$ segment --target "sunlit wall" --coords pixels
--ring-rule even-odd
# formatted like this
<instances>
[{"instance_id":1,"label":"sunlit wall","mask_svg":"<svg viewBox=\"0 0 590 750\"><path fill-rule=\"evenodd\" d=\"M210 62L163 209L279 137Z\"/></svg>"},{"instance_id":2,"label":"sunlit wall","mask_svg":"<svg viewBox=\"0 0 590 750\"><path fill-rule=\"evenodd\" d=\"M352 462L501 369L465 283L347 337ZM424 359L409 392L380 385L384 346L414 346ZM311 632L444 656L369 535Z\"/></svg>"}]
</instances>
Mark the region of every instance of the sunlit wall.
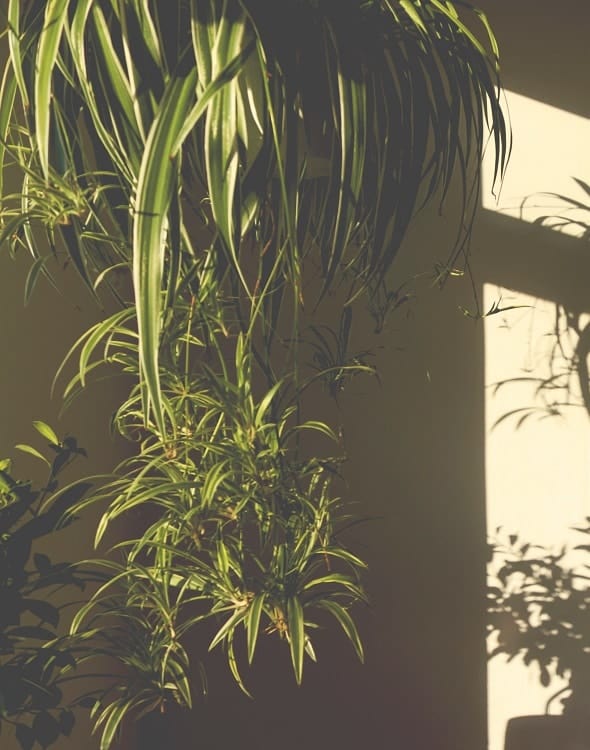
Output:
<instances>
[{"instance_id":1,"label":"sunlit wall","mask_svg":"<svg viewBox=\"0 0 590 750\"><path fill-rule=\"evenodd\" d=\"M568 284L557 283L562 259L563 265L571 264L571 256L560 253L562 246L557 232L579 238L580 244L590 220L590 194L585 182L590 181L590 120L508 91L506 101L514 134L514 152L501 192L496 198L490 193L492 166L488 160L484 168L483 208L517 221L498 225L497 241L502 242L502 232L519 231L521 246L512 245L513 253L526 252L532 273L544 275L547 298L541 298L522 288L526 270L515 276L513 288L503 288L494 283L484 284L484 311L502 310L485 319L486 445L487 532L517 533L523 540L557 546L573 538L569 528L590 514L590 422L581 402L576 372L569 372L577 337L566 325L568 311L582 327L587 321L578 299L568 299ZM564 684L555 678L548 688L541 688L537 669L497 656L488 668L488 706L489 750L502 750L507 719L515 716L544 713L548 698ZM533 225L528 233L515 225L518 221ZM543 239L543 251L535 255L535 243ZM550 259L552 242L556 257Z\"/></svg>"}]
</instances>

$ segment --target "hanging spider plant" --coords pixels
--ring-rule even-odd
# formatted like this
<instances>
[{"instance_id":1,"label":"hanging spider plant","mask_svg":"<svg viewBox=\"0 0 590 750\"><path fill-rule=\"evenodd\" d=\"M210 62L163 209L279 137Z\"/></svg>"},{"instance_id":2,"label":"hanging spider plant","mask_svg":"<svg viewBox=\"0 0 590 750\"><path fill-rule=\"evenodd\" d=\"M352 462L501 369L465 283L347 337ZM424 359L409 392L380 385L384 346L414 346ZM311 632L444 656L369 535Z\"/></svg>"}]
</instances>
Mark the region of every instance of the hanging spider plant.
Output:
<instances>
[{"instance_id":1,"label":"hanging spider plant","mask_svg":"<svg viewBox=\"0 0 590 750\"><path fill-rule=\"evenodd\" d=\"M322 275L321 295L335 284L347 283L349 301L389 270L414 213L435 194L444 195L457 175L464 198L457 241L449 255L463 251L477 193L479 158L490 133L496 147L496 176L502 171L507 155L507 130L498 101L495 40L483 14L476 12L482 39L471 30L468 4L429 0L317 1L293 0L273 4L257 0L182 0L168 4L106 0L9 0L8 11L9 59L4 76L0 109L1 165L18 164L22 178L21 191L3 198L4 241L26 245L41 268L45 248L63 247L90 288L108 280L108 270L123 262L131 265L139 331L145 419L150 409L162 435L167 429L158 369L160 339L165 314L182 294L199 289L195 268L205 252L236 295L243 331L250 333L255 320L271 339L288 289L297 308L304 300L303 279L306 266Z\"/></svg>"},{"instance_id":2,"label":"hanging spider plant","mask_svg":"<svg viewBox=\"0 0 590 750\"><path fill-rule=\"evenodd\" d=\"M344 520L330 484L339 463L328 455L311 456L305 437L335 440L336 429L303 415L307 390L322 379L340 390L346 375L374 369L346 353L355 298L382 287L412 218L425 203L458 187L462 198L456 242L449 250L449 270L466 247L478 193L480 155L490 137L496 150L496 177L502 174L510 141L498 99L496 42L484 16L465 3L434 0L183 0L166 4L136 0L9 0L7 18L10 53L0 90L0 175L9 169L20 183L14 192L2 189L0 241L32 254L27 296L41 273L50 276L53 255L69 258L92 294L114 293L123 308L80 338L78 373L65 389L67 401L83 386L90 371L104 363L134 376L136 385L117 413L116 426L139 443L138 456L120 466L112 482L92 497L108 504L96 537L117 517L148 508L141 534L123 545L123 563L114 580L126 586L126 604L149 609L148 622L168 622L169 650L159 641L158 653L178 654L178 694L187 700L179 634L213 614L222 619L211 646L224 645L233 674L242 682L234 654L234 635L243 629L251 662L263 621L287 642L296 679L301 680L305 652L314 656L309 630L327 613L337 620L361 657L362 647L348 608L363 597L358 578L363 563L340 543L336 528ZM302 318L337 290L346 308L333 353L324 321L304 325ZM105 748L123 714L139 704L132 698L103 714ZM302 366L302 331L314 331L312 368ZM76 620L76 627L112 594L107 587ZM129 293L113 277L129 271Z\"/></svg>"}]
</instances>

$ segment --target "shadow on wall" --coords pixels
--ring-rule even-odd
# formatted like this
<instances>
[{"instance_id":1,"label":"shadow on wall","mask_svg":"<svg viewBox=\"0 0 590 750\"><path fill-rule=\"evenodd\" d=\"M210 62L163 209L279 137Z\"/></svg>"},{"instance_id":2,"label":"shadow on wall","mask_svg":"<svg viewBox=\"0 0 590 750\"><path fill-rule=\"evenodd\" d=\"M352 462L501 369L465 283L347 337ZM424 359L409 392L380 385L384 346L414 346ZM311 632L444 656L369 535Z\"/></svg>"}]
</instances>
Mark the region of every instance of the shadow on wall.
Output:
<instances>
[{"instance_id":1,"label":"shadow on wall","mask_svg":"<svg viewBox=\"0 0 590 750\"><path fill-rule=\"evenodd\" d=\"M491 543L490 581L488 589L488 631L491 656L503 655L533 669L543 687L550 689L544 715L515 717L507 721L504 750L585 750L590 747L590 599L587 555L589 544L568 544L552 547L531 543L530 524L523 516L524 528L520 534L497 533ZM499 248L503 265L486 268L486 277L509 289L519 290L510 301L531 303L521 306L530 309L506 315L502 325L507 330L527 322L528 340L522 353L523 371L491 383L491 403L498 394L512 407L497 412L491 430L502 425L522 434L526 429L533 445L541 427L537 420L555 419L572 427L572 414L590 410L590 385L587 360L589 352L590 332L586 284L589 261L590 207L582 200L554 194L556 213L541 215L532 224L515 224L512 218L494 216L495 222L506 226L511 246ZM560 517L557 494L552 495L553 515L562 519L550 532L556 534L571 512L566 501ZM587 431L584 419L568 438L585 445ZM573 470L585 477L585 461L574 462ZM579 503L587 510L583 478ZM590 189L582 179L575 180L588 197ZM577 530L589 535L590 519ZM542 513L542 506L529 506L529 513ZM557 478L565 466L555 463ZM521 247L513 248L520 235L524 241ZM490 332L490 339L497 340L498 332ZM558 495L570 492L566 486ZM540 450L539 465L544 461Z\"/></svg>"},{"instance_id":2,"label":"shadow on wall","mask_svg":"<svg viewBox=\"0 0 590 750\"><path fill-rule=\"evenodd\" d=\"M492 580L488 588L488 632L492 649L489 656L506 655L508 660L521 659L526 666L534 668L543 687L549 687L556 676L566 680L566 684L551 695L546 705L546 715L522 717L510 720L507 727L505 750L524 750L535 747L550 750L584 750L590 747L590 593L588 589L588 543L553 551L539 545L523 542L514 534L504 541L496 540L492 547ZM590 536L590 518L577 531ZM548 715L555 704L561 704L561 716Z\"/></svg>"},{"instance_id":3,"label":"shadow on wall","mask_svg":"<svg viewBox=\"0 0 590 750\"><path fill-rule=\"evenodd\" d=\"M512 274L511 289L538 298L530 305L517 305L516 307L531 308L531 331L528 346L530 352L535 346L534 338L544 340L542 354L534 362L535 352L530 355L519 376L504 379L492 384L494 396L499 390L514 386L528 385L532 393L532 402L500 416L496 424L507 419L514 420L517 428L532 416L545 417L563 416L569 409L583 407L590 415L590 375L588 365L590 350L590 318L584 270L590 264L590 204L577 198L556 194L547 194L555 203L556 214L545 213L532 221L535 226L542 229L539 243L518 267L516 276ZM549 320L545 317L545 331L533 318L538 304L542 304L547 300L553 309ZM590 187L583 179L573 178L586 197L590 201ZM526 204L535 202L535 196L531 196L523 202L522 211L524 215ZM548 267L556 273L538 274ZM508 328L513 322L505 315L505 324ZM559 241L555 234L547 233L546 228L559 233ZM525 277L522 266L528 266Z\"/></svg>"}]
</instances>

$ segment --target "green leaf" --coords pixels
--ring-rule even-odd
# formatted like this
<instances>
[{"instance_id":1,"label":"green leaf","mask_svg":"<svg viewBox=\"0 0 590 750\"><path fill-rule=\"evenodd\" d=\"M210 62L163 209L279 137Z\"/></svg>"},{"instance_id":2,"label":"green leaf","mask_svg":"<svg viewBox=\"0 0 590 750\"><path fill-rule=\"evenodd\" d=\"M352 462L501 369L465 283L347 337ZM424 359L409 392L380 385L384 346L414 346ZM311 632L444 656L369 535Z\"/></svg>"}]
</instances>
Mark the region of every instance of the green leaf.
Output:
<instances>
[{"instance_id":1,"label":"green leaf","mask_svg":"<svg viewBox=\"0 0 590 750\"><path fill-rule=\"evenodd\" d=\"M60 446L60 442L57 436L51 427L45 423L39 420L35 420L33 423L33 427L44 437L52 444L56 446Z\"/></svg>"},{"instance_id":2,"label":"green leaf","mask_svg":"<svg viewBox=\"0 0 590 750\"><path fill-rule=\"evenodd\" d=\"M321 433L325 435L333 441L338 443L338 439L332 428L328 425L322 422L314 420L307 420L299 425L295 425L292 429L292 431L305 430L313 430Z\"/></svg>"},{"instance_id":3,"label":"green leaf","mask_svg":"<svg viewBox=\"0 0 590 750\"><path fill-rule=\"evenodd\" d=\"M317 657L311 640L306 633L305 640L305 651L312 660L313 662L317 662Z\"/></svg>"},{"instance_id":4,"label":"green leaf","mask_svg":"<svg viewBox=\"0 0 590 750\"><path fill-rule=\"evenodd\" d=\"M344 587L361 600L364 598L363 593L359 586L350 579L350 577L344 574L333 572L319 578L313 579L304 585L303 590L309 590L317 586L328 585L326 586L334 585Z\"/></svg>"},{"instance_id":5,"label":"green leaf","mask_svg":"<svg viewBox=\"0 0 590 750\"><path fill-rule=\"evenodd\" d=\"M229 572L229 559L226 546L223 541L219 539L216 545L216 565L225 577Z\"/></svg>"},{"instance_id":6,"label":"green leaf","mask_svg":"<svg viewBox=\"0 0 590 750\"><path fill-rule=\"evenodd\" d=\"M460 19L456 11L450 2L444 2L441 0L430 0L431 4L440 12L440 14L447 18L450 23L455 26L460 33L472 44L475 51L484 58L486 57L486 50L475 36Z\"/></svg>"},{"instance_id":7,"label":"green leaf","mask_svg":"<svg viewBox=\"0 0 590 750\"><path fill-rule=\"evenodd\" d=\"M176 156L182 145L206 111L209 104L213 98L221 89L238 75L243 68L245 63L252 53L255 47L255 43L253 39L219 72L215 79L210 82L198 98L197 102L188 114L184 123L179 133L172 149L172 155Z\"/></svg>"},{"instance_id":8,"label":"green leaf","mask_svg":"<svg viewBox=\"0 0 590 750\"><path fill-rule=\"evenodd\" d=\"M28 305L37 282L38 278L41 273L45 274L48 273L45 266L50 256L39 256L34 261L30 268L25 282L24 293L24 304Z\"/></svg>"},{"instance_id":9,"label":"green leaf","mask_svg":"<svg viewBox=\"0 0 590 750\"><path fill-rule=\"evenodd\" d=\"M424 35L428 34L427 28L422 18L416 9L415 3L411 0L400 0L400 5L406 12L415 25Z\"/></svg>"},{"instance_id":10,"label":"green leaf","mask_svg":"<svg viewBox=\"0 0 590 750\"><path fill-rule=\"evenodd\" d=\"M283 384L283 380L280 380L267 392L258 405L254 419L254 423L257 428L261 427L264 421L265 416L273 401L274 400Z\"/></svg>"},{"instance_id":11,"label":"green leaf","mask_svg":"<svg viewBox=\"0 0 590 750\"><path fill-rule=\"evenodd\" d=\"M8 37L10 53L10 61L12 65L22 101L25 108L29 107L28 93L24 77L22 65L21 33L20 24L21 0L9 0L8 9Z\"/></svg>"},{"instance_id":12,"label":"green leaf","mask_svg":"<svg viewBox=\"0 0 590 750\"><path fill-rule=\"evenodd\" d=\"M364 653L362 644L355 624L351 617L345 608L337 602L329 600L323 600L316 605L330 612L339 623L352 644L360 661L364 662Z\"/></svg>"},{"instance_id":13,"label":"green leaf","mask_svg":"<svg viewBox=\"0 0 590 750\"><path fill-rule=\"evenodd\" d=\"M52 78L63 29L67 17L68 5L68 0L47 0L43 28L39 37L36 61L35 90L35 132L41 166L45 179L49 180L49 137L51 106Z\"/></svg>"},{"instance_id":14,"label":"green leaf","mask_svg":"<svg viewBox=\"0 0 590 750\"><path fill-rule=\"evenodd\" d=\"M141 371L156 423L162 437L166 436L166 429L158 363L158 356L161 318L162 272L165 248L166 219L175 184L176 160L172 158L173 148L189 111L197 80L196 71L193 67L184 78L172 78L165 92L156 117L148 135L138 178L133 226L133 277L138 323ZM144 403L146 422L150 404Z\"/></svg>"},{"instance_id":15,"label":"green leaf","mask_svg":"<svg viewBox=\"0 0 590 750\"><path fill-rule=\"evenodd\" d=\"M41 454L38 450L33 447L26 444L18 444L14 447L19 450L29 454L41 460L50 468L51 464L46 457Z\"/></svg>"},{"instance_id":16,"label":"green leaf","mask_svg":"<svg viewBox=\"0 0 590 750\"><path fill-rule=\"evenodd\" d=\"M136 117L138 96L132 90L131 83L126 76L115 48L112 32L99 5L95 3L92 9L97 41L103 56L102 67L108 77L112 87L112 100L109 104L117 111L111 121L118 134L118 141L121 145L121 150L127 154L134 173L138 170L143 138L143 124L139 115Z\"/></svg>"},{"instance_id":17,"label":"green leaf","mask_svg":"<svg viewBox=\"0 0 590 750\"><path fill-rule=\"evenodd\" d=\"M256 595L253 599L250 604L245 622L245 626L247 630L247 640L248 662L252 663L258 638L261 614L262 613L266 594L262 593Z\"/></svg>"},{"instance_id":18,"label":"green leaf","mask_svg":"<svg viewBox=\"0 0 590 750\"><path fill-rule=\"evenodd\" d=\"M243 274L238 257L238 243L241 236L241 227L237 225L240 217L236 209L239 196L239 177L238 122L237 99L239 92L238 82L233 77L216 92L208 108L205 126L204 157L210 203L216 227L229 255L238 278L246 294L251 297L248 285ZM213 81L243 51L246 27L245 16L238 13L232 17L224 13L216 30L215 44L211 51Z\"/></svg>"},{"instance_id":19,"label":"green leaf","mask_svg":"<svg viewBox=\"0 0 590 750\"><path fill-rule=\"evenodd\" d=\"M247 610L243 609L238 609L231 615L217 632L210 643L208 649L210 651L214 649L219 643L228 637L229 633L233 631L238 624L244 620L247 614Z\"/></svg>"},{"instance_id":20,"label":"green leaf","mask_svg":"<svg viewBox=\"0 0 590 750\"><path fill-rule=\"evenodd\" d=\"M233 628L228 635L227 640L227 653L228 661L232 674L238 685L244 694L253 699L253 697L246 687L239 672L237 661L235 655L233 635L235 630Z\"/></svg>"},{"instance_id":21,"label":"green leaf","mask_svg":"<svg viewBox=\"0 0 590 750\"><path fill-rule=\"evenodd\" d=\"M332 234L331 247L325 249L323 256L323 268L325 277L322 295L326 293L333 281L335 272L340 265L357 221L357 210L362 188L365 159L367 152L367 88L362 75L350 75L343 57L345 51L340 49L337 35L331 30L333 53L336 60L337 78L337 92L335 96L338 118L336 126L340 144L339 151L340 171L337 195L337 205Z\"/></svg>"},{"instance_id":22,"label":"green leaf","mask_svg":"<svg viewBox=\"0 0 590 750\"><path fill-rule=\"evenodd\" d=\"M289 633L289 639L290 649L293 667L297 684L301 684L302 679L305 642L304 617L301 603L298 597L294 596L287 599L287 617Z\"/></svg>"},{"instance_id":23,"label":"green leaf","mask_svg":"<svg viewBox=\"0 0 590 750\"><path fill-rule=\"evenodd\" d=\"M9 60L5 67L0 90L0 202L4 196L5 159L6 146L17 87L17 80L14 74L11 61Z\"/></svg>"},{"instance_id":24,"label":"green leaf","mask_svg":"<svg viewBox=\"0 0 590 750\"><path fill-rule=\"evenodd\" d=\"M211 507L215 500L219 488L226 479L234 476L235 467L228 468L228 461L220 458L218 462L214 463L207 473L201 491L201 502L206 507Z\"/></svg>"},{"instance_id":25,"label":"green leaf","mask_svg":"<svg viewBox=\"0 0 590 750\"><path fill-rule=\"evenodd\" d=\"M114 740L121 723L125 717L133 709L133 699L119 699L108 705L101 714L97 721L97 726L104 722L104 727L100 743L100 750L109 750Z\"/></svg>"},{"instance_id":26,"label":"green leaf","mask_svg":"<svg viewBox=\"0 0 590 750\"><path fill-rule=\"evenodd\" d=\"M78 75L78 80L93 124L101 144L106 150L113 162L132 185L136 176L130 168L127 156L112 135L110 122L106 126L102 119L104 113L98 106L88 71L86 60L86 55L88 47L85 40L85 31L92 8L95 4L94 0L78 0L75 5L73 18L67 32L74 66Z\"/></svg>"},{"instance_id":27,"label":"green leaf","mask_svg":"<svg viewBox=\"0 0 590 750\"><path fill-rule=\"evenodd\" d=\"M330 547L322 549L322 554L335 557L343 560L347 562L351 565L356 568L366 569L368 566L362 559L345 549L343 548Z\"/></svg>"},{"instance_id":28,"label":"green leaf","mask_svg":"<svg viewBox=\"0 0 590 750\"><path fill-rule=\"evenodd\" d=\"M91 356L99 343L110 334L117 330L121 324L133 318L135 314L135 309L131 307L122 310L105 319L83 334L69 351L54 378L54 383L61 373L66 362L77 347L85 340L84 345L80 348L79 363L78 367L81 385L84 387L86 379L86 375L89 368L88 364Z\"/></svg>"}]
</instances>

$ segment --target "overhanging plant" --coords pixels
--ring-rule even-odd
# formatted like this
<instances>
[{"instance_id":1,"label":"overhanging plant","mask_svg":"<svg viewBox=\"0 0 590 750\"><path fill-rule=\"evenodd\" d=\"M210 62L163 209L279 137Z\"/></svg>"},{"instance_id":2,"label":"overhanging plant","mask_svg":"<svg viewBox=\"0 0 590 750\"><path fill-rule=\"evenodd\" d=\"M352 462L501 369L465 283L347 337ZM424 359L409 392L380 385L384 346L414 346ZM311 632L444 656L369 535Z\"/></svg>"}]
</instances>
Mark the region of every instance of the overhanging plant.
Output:
<instances>
[{"instance_id":1,"label":"overhanging plant","mask_svg":"<svg viewBox=\"0 0 590 750\"><path fill-rule=\"evenodd\" d=\"M221 619L211 646L223 646L236 679L241 683L234 647L235 635L245 630L247 659L252 661L259 633L269 629L288 642L296 680L301 681L305 651L313 658L312 629L326 614L339 622L360 656L363 650L349 607L363 597L359 581L362 562L341 543L337 528L345 519L333 483L340 457L338 427L312 417L307 397L322 381L337 395L351 373L372 371L365 357L347 352L354 301L366 292L381 291L411 218L425 202L457 185L462 196L457 237L441 276L465 253L478 190L479 158L489 136L495 145L497 175L507 159L507 130L498 101L496 43L484 16L466 4L426 0L294 0L271 4L260 0L185 0L167 4L134 0L9 0L7 17L10 52L0 96L0 163L18 177L18 189L2 191L2 241L32 254L27 296L40 276L50 276L54 255L72 262L92 295L114 296L122 308L82 336L77 346L78 372L65 388L68 401L101 364L132 375L135 385L115 417L117 427L137 442L138 451L90 501L107 503L96 540L118 516L136 516L137 536L120 544L112 585L101 590L75 620L75 628L105 607L113 614L112 591L123 585L122 616L130 611L162 637L148 654L170 678L165 694L140 686L102 707L103 747L108 747L123 715L177 699L190 703L182 635L212 613ZM344 308L333 350L324 328L330 296Z\"/></svg>"}]
</instances>

